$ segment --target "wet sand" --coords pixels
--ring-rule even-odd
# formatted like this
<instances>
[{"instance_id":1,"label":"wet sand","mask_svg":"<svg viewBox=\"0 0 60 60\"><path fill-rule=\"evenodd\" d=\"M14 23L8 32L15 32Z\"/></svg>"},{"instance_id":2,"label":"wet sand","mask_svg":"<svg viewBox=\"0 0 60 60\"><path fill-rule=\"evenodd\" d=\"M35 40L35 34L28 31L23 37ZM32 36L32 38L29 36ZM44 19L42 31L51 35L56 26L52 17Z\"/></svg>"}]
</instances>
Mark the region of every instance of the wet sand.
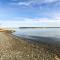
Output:
<instances>
[{"instance_id":1,"label":"wet sand","mask_svg":"<svg viewBox=\"0 0 60 60\"><path fill-rule=\"evenodd\" d=\"M60 60L56 53L55 54L52 50L51 52L51 48L48 47L50 46L40 43L38 43L40 44L31 42L25 40L12 35L11 34L10 32L0 32L0 60Z\"/></svg>"}]
</instances>

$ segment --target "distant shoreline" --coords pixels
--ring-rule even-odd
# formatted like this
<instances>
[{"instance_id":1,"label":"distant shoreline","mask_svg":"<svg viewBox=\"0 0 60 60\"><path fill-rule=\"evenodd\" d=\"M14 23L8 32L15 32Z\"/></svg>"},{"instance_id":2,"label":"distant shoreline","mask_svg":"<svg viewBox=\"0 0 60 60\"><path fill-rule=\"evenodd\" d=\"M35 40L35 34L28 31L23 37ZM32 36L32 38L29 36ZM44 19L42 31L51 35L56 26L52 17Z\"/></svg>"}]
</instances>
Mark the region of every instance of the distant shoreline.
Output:
<instances>
[{"instance_id":1,"label":"distant shoreline","mask_svg":"<svg viewBox=\"0 0 60 60\"><path fill-rule=\"evenodd\" d=\"M18 27L21 28L60 28L60 27Z\"/></svg>"}]
</instances>

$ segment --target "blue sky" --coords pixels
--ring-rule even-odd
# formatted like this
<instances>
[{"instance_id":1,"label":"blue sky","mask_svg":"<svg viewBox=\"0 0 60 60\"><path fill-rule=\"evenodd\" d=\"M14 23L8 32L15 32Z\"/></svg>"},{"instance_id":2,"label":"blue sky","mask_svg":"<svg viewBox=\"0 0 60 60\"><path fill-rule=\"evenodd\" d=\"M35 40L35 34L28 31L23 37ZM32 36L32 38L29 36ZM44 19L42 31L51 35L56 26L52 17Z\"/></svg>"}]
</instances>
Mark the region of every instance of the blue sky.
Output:
<instances>
[{"instance_id":1,"label":"blue sky","mask_svg":"<svg viewBox=\"0 0 60 60\"><path fill-rule=\"evenodd\" d=\"M0 0L0 23L2 26L6 26L4 25L9 26L28 26L26 25L31 26L59 26L60 22L59 24L60 20L59 22L60 18L60 0Z\"/></svg>"}]
</instances>

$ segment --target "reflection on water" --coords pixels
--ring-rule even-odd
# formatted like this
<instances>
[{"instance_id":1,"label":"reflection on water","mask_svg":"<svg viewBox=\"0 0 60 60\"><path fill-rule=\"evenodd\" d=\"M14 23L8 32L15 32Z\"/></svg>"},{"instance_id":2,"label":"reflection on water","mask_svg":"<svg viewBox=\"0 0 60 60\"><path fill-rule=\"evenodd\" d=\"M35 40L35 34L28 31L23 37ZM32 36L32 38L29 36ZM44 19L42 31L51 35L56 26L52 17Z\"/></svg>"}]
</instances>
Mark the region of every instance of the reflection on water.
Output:
<instances>
[{"instance_id":1,"label":"reflection on water","mask_svg":"<svg viewBox=\"0 0 60 60\"><path fill-rule=\"evenodd\" d=\"M59 38L60 36L60 28L38 28L34 29L33 27L33 29L31 28L29 29L16 29L16 32L14 32L15 35L20 36L34 36L47 37L54 37Z\"/></svg>"},{"instance_id":2,"label":"reflection on water","mask_svg":"<svg viewBox=\"0 0 60 60\"><path fill-rule=\"evenodd\" d=\"M48 44L52 46L60 46L60 28L45 28L41 29L43 28L39 29L41 28L35 29L30 29L32 28L28 29L16 29L16 32L12 33L15 35L25 39L25 37L28 41L31 40L29 41L39 42L37 43L41 42L45 44Z\"/></svg>"}]
</instances>

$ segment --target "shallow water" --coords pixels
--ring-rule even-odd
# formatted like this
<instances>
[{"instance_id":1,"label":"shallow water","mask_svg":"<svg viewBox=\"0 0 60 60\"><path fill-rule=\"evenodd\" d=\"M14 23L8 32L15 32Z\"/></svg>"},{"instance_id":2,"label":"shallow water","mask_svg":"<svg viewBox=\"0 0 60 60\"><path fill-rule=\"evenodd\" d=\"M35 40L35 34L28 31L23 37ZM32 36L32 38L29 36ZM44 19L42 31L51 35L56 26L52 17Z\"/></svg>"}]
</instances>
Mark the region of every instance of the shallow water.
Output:
<instances>
[{"instance_id":1,"label":"shallow water","mask_svg":"<svg viewBox=\"0 0 60 60\"><path fill-rule=\"evenodd\" d=\"M24 29L16 29L16 32L12 33L18 36L34 36L47 37L53 37L60 38L60 28L32 28L34 29L30 28L26 29L28 28Z\"/></svg>"},{"instance_id":2,"label":"shallow water","mask_svg":"<svg viewBox=\"0 0 60 60\"><path fill-rule=\"evenodd\" d=\"M16 29L16 32L12 33L15 35L19 37L28 39L29 40L34 41L39 43L40 42L52 45L53 47L53 45L60 46L60 28L32 28L34 29L30 28L29 29L25 28L27 29Z\"/></svg>"}]
</instances>

